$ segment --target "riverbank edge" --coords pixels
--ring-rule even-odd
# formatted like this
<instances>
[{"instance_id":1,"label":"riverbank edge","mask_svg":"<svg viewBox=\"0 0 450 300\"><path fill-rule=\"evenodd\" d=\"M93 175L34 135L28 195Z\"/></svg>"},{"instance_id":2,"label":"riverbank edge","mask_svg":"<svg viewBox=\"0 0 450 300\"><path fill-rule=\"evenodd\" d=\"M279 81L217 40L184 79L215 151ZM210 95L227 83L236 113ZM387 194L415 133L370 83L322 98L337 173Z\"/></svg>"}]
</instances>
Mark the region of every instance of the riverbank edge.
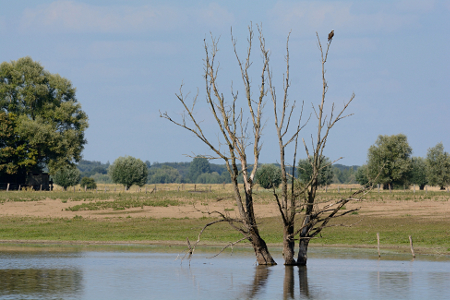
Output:
<instances>
[{"instance_id":1,"label":"riverbank edge","mask_svg":"<svg viewBox=\"0 0 450 300\"><path fill-rule=\"evenodd\" d=\"M68 241L46 240L0 240L0 247L8 245L9 246L14 245L59 246L157 246L168 247L175 246L179 247L186 246L186 241L101 241ZM377 253L377 245L359 244L352 245L346 244L327 244L311 243L308 247L315 248L336 248L352 250L353 249L359 249L372 250ZM422 246L413 248L416 255L437 256L450 256L450 252L446 251L444 247L430 247ZM382 253L387 252L391 254L402 254L411 253L410 246L386 244L379 247ZM214 247L221 248L227 246L229 243L221 242L206 242L198 245L197 248L206 247ZM282 243L268 243L269 248L276 249L282 249ZM253 249L250 244L241 244L233 248Z\"/></svg>"}]
</instances>

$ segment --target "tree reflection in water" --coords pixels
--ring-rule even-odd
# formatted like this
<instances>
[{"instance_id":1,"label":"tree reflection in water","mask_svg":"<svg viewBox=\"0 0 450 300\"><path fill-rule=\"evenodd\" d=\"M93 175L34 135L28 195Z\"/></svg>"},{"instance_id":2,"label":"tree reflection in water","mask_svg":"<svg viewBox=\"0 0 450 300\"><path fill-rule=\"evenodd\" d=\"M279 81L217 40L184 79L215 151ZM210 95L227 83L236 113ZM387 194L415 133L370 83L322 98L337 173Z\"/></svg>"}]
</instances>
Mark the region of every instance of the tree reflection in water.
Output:
<instances>
[{"instance_id":1,"label":"tree reflection in water","mask_svg":"<svg viewBox=\"0 0 450 300\"><path fill-rule=\"evenodd\" d=\"M257 299L257 294L264 288L265 288L270 271L270 266L259 265L255 268L255 272L254 279L253 283L248 290L248 294L246 298L251 299Z\"/></svg>"},{"instance_id":2,"label":"tree reflection in water","mask_svg":"<svg viewBox=\"0 0 450 300\"><path fill-rule=\"evenodd\" d=\"M298 268L298 279L301 299L310 299L314 298L311 293L308 282L307 267L305 266L285 266L285 272L283 284L283 299L295 299L295 272ZM273 266L257 266L255 269L255 273L253 282L247 290L247 294L244 298L251 299L258 299L258 295L265 289L268 281L269 275Z\"/></svg>"},{"instance_id":3,"label":"tree reflection in water","mask_svg":"<svg viewBox=\"0 0 450 300\"><path fill-rule=\"evenodd\" d=\"M81 271L77 269L7 269L5 270L0 270L0 296L9 296L26 297L30 296L39 298L45 296L59 297L76 296L80 294L83 289L83 276Z\"/></svg>"}]
</instances>

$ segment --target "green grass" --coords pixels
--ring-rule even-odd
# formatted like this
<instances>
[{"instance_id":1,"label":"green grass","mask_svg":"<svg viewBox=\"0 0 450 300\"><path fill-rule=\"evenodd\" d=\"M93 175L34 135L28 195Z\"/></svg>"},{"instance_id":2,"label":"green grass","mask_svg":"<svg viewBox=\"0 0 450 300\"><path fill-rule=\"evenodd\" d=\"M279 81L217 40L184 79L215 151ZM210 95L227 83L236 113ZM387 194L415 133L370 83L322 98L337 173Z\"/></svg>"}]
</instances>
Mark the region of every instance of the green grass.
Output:
<instances>
[{"instance_id":1,"label":"green grass","mask_svg":"<svg viewBox=\"0 0 450 300\"><path fill-rule=\"evenodd\" d=\"M196 240L198 233L205 224L214 219L207 218L195 219L167 219L137 218L130 215L120 218L91 219L78 216L69 219L65 218L0 217L0 239L9 240L102 241L185 241L187 236L191 240ZM312 240L311 244L335 245L376 245L376 232L380 233L381 245L409 246L408 236L412 235L415 247L431 247L450 252L450 220L417 217L406 214L395 218L367 216L363 217L357 212L337 220L352 227L331 227L324 230L319 238ZM194 188L186 186L185 190L178 191L175 184L174 189L165 191L158 187L157 193L133 192L106 192L100 191L76 192L0 192L0 204L9 201L36 201L47 199L69 203L76 201L83 201L70 206L71 211L112 209L125 211L131 207L191 205L196 202L205 204L233 198L231 189L223 189L221 185L213 186L212 193L206 188L210 185L197 185L197 191L201 189L205 192L192 192ZM427 199L434 201L449 201L450 193L443 191L380 191L375 190L365 196L365 201L387 202L391 200L400 201L423 201ZM207 229L201 240L210 243L235 241L242 236L225 224L217 224ZM282 243L282 225L279 217L258 219L261 236L269 243ZM339 194L336 189L328 189L327 193L319 191L317 200L322 201L341 198L350 193L350 189L345 189L341 186ZM274 202L272 192L261 189L255 190L254 201L258 203ZM233 207L226 210L232 211Z\"/></svg>"},{"instance_id":2,"label":"green grass","mask_svg":"<svg viewBox=\"0 0 450 300\"><path fill-rule=\"evenodd\" d=\"M192 219L179 219L165 218L161 219L126 217L122 218L89 219L77 215L71 218L4 217L0 219L0 240L39 240L74 241L185 241L187 236L190 240L196 240L198 234L203 226L214 219L210 218ZM357 215L342 218L340 222L355 225L351 227L331 227L324 230L319 238L312 240L312 244L332 245L336 244L352 246L359 245L376 245L376 233L379 231L382 245L409 246L408 236L412 235L415 247L436 247L444 249L450 249L450 221L410 217L397 218L379 217L366 217L360 222L356 224L362 218ZM237 240L242 236L226 224L216 224L205 231L201 240L208 243L223 243ZM267 243L282 243L282 229L278 218L260 218L260 233Z\"/></svg>"}]
</instances>

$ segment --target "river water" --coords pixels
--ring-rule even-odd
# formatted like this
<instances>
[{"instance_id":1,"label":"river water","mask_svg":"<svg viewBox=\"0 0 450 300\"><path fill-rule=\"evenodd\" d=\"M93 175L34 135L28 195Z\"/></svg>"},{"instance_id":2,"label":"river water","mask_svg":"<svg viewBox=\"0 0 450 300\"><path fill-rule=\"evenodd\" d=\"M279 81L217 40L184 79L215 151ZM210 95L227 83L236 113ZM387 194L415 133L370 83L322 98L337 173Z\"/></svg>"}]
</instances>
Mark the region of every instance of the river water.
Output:
<instances>
[{"instance_id":1,"label":"river water","mask_svg":"<svg viewBox=\"0 0 450 300\"><path fill-rule=\"evenodd\" d=\"M232 254L224 253L210 260L211 253L196 253L190 263L185 259L181 265L176 252L145 247L137 248L133 247L108 249L74 248L18 248L1 246L0 251L0 299L423 299L448 299L450 294L450 258L440 256L423 256L411 261L410 256L403 255L385 254L380 260L373 251L345 249L311 248L307 267L286 267L282 265L268 267L256 266L253 254L248 250L241 250ZM276 256L277 262L282 263L282 257Z\"/></svg>"}]
</instances>

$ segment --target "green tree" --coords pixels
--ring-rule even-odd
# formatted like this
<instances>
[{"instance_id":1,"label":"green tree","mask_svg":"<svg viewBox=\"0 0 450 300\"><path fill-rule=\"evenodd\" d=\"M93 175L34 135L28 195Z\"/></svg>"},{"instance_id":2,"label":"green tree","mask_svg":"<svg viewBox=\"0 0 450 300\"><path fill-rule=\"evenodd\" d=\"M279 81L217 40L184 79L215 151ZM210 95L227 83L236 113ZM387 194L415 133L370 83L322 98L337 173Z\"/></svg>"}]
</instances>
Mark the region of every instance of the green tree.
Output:
<instances>
[{"instance_id":1,"label":"green tree","mask_svg":"<svg viewBox=\"0 0 450 300\"><path fill-rule=\"evenodd\" d=\"M265 189L271 189L276 188L280 185L282 178L281 172L280 168L279 168L272 164L263 164L258 170L256 174L256 180L259 184L259 185Z\"/></svg>"},{"instance_id":2,"label":"green tree","mask_svg":"<svg viewBox=\"0 0 450 300\"><path fill-rule=\"evenodd\" d=\"M64 188L64 190L67 190L67 187L77 185L80 181L80 172L77 168L69 166L56 171L55 174L51 177L53 177L54 182Z\"/></svg>"},{"instance_id":3,"label":"green tree","mask_svg":"<svg viewBox=\"0 0 450 300\"><path fill-rule=\"evenodd\" d=\"M420 157L413 157L411 160L411 164L410 181L412 184L416 184L418 185L420 190L423 190L425 186L428 182L427 173L426 175L427 167L426 162L424 158Z\"/></svg>"},{"instance_id":4,"label":"green tree","mask_svg":"<svg viewBox=\"0 0 450 300\"><path fill-rule=\"evenodd\" d=\"M210 165L209 161L205 158L201 157L195 157L191 163L189 167L189 172L188 176L189 180L193 183L197 183L197 177L204 173L210 173Z\"/></svg>"},{"instance_id":5,"label":"green tree","mask_svg":"<svg viewBox=\"0 0 450 300\"><path fill-rule=\"evenodd\" d=\"M96 189L97 187L96 183L94 179L89 177L84 177L81 179L80 186L84 188L85 186L88 189Z\"/></svg>"},{"instance_id":6,"label":"green tree","mask_svg":"<svg viewBox=\"0 0 450 300\"><path fill-rule=\"evenodd\" d=\"M411 158L412 150L408 143L406 135L401 134L389 136L385 135L379 135L374 145L371 146L368 151L368 163L367 161L369 179L376 180L374 183L378 183L383 184L383 189L388 189L390 184L391 188L395 186L402 186L408 182L411 169Z\"/></svg>"},{"instance_id":7,"label":"green tree","mask_svg":"<svg viewBox=\"0 0 450 300\"><path fill-rule=\"evenodd\" d=\"M58 170L73 164L81 159L81 153L86 143L84 132L88 126L87 116L81 109L81 105L76 101L75 90L70 81L57 74L52 74L45 70L38 62L34 62L29 56L10 62L3 62L0 66L0 120L2 129L5 129L0 136L0 173L7 174L17 174L23 177L28 171L42 171L46 166L52 175Z\"/></svg>"},{"instance_id":8,"label":"green tree","mask_svg":"<svg viewBox=\"0 0 450 300\"><path fill-rule=\"evenodd\" d=\"M330 159L324 156L321 156L319 164L319 172L318 176L317 181L318 186L323 186L331 184L333 179L334 173L333 167L332 167ZM301 182L307 184L311 179L313 174L312 161L311 159L300 159L298 165L298 176Z\"/></svg>"},{"instance_id":9,"label":"green tree","mask_svg":"<svg viewBox=\"0 0 450 300\"><path fill-rule=\"evenodd\" d=\"M148 172L147 165L139 159L129 156L117 158L114 162L109 168L109 173L110 177L114 183L118 183L124 185L127 190L133 185L143 186L147 182Z\"/></svg>"},{"instance_id":10,"label":"green tree","mask_svg":"<svg viewBox=\"0 0 450 300\"><path fill-rule=\"evenodd\" d=\"M445 186L449 185L450 181L450 157L448 153L444 151L444 147L442 143L438 143L435 147L428 149L427 154L426 163L427 169L426 167L427 178L430 185L435 186L439 186L443 191L445 188Z\"/></svg>"},{"instance_id":11,"label":"green tree","mask_svg":"<svg viewBox=\"0 0 450 300\"><path fill-rule=\"evenodd\" d=\"M357 169L355 177L356 182L363 186L368 186L369 184L368 168L367 165L362 165Z\"/></svg>"}]
</instances>

